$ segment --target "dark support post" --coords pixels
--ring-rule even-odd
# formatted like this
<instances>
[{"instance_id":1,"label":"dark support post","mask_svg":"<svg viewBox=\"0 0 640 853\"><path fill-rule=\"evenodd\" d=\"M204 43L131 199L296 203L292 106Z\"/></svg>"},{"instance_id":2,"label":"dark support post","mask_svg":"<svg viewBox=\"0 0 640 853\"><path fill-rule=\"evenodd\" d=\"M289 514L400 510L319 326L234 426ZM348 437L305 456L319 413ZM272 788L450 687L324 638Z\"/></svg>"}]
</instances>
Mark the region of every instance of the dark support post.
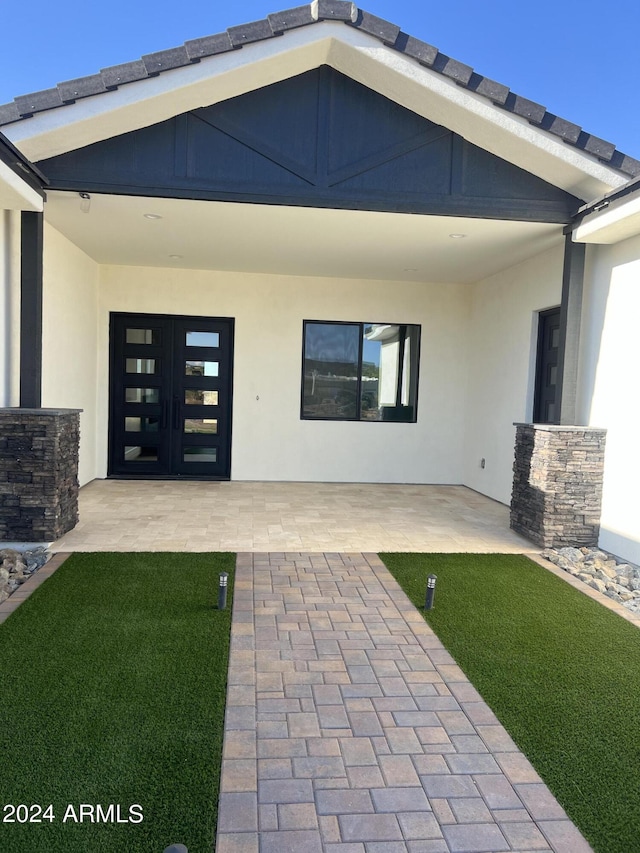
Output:
<instances>
[{"instance_id":1,"label":"dark support post","mask_svg":"<svg viewBox=\"0 0 640 853\"><path fill-rule=\"evenodd\" d=\"M218 608L220 610L226 609L227 599L228 577L228 573L224 572L220 574L219 585Z\"/></svg>"},{"instance_id":2,"label":"dark support post","mask_svg":"<svg viewBox=\"0 0 640 853\"><path fill-rule=\"evenodd\" d=\"M558 423L564 425L572 425L576 423L576 403L579 347L585 259L585 245L573 242L570 233L565 236L565 246L560 323L560 337L558 355L558 380L556 388L556 408L558 412Z\"/></svg>"},{"instance_id":3,"label":"dark support post","mask_svg":"<svg viewBox=\"0 0 640 853\"><path fill-rule=\"evenodd\" d=\"M20 408L41 408L42 352L42 310L43 288L43 214L39 212L21 212L21 304L20 327Z\"/></svg>"}]
</instances>

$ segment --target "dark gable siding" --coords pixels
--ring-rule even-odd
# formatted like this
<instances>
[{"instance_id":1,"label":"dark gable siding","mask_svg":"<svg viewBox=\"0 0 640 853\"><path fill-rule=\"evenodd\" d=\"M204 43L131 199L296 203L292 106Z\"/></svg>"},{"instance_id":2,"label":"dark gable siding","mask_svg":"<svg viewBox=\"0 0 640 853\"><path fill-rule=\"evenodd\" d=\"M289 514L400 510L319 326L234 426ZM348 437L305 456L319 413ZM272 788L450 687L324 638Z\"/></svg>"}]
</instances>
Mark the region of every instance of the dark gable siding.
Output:
<instances>
[{"instance_id":1,"label":"dark gable siding","mask_svg":"<svg viewBox=\"0 0 640 853\"><path fill-rule=\"evenodd\" d=\"M154 196L479 217L565 223L579 206L581 200L480 149L448 130L431 122L326 66L244 95L38 163L51 182L51 188Z\"/></svg>"}]
</instances>

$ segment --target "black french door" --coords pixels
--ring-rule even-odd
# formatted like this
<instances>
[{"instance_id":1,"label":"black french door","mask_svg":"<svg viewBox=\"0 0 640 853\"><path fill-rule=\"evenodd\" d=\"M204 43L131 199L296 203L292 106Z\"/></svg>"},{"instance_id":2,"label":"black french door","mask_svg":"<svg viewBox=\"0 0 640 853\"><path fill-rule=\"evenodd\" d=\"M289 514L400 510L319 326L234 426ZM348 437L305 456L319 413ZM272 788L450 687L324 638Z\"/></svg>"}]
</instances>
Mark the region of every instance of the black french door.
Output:
<instances>
[{"instance_id":1,"label":"black french door","mask_svg":"<svg viewBox=\"0 0 640 853\"><path fill-rule=\"evenodd\" d=\"M232 368L233 360L233 319L112 313L110 327L110 425L109 474L117 476L170 477L228 479L230 474Z\"/></svg>"}]
</instances>

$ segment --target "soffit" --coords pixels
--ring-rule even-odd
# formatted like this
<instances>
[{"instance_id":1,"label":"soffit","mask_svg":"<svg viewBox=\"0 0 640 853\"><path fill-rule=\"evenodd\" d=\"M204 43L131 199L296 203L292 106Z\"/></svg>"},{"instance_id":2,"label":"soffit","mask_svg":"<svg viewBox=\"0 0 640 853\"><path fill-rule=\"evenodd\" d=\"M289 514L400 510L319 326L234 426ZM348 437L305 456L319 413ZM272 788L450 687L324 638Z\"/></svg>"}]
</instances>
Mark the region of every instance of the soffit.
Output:
<instances>
[{"instance_id":1,"label":"soffit","mask_svg":"<svg viewBox=\"0 0 640 853\"><path fill-rule=\"evenodd\" d=\"M602 244L613 244L640 234L640 194L637 194L583 219L573 233L573 238L575 242Z\"/></svg>"},{"instance_id":2,"label":"soffit","mask_svg":"<svg viewBox=\"0 0 640 853\"><path fill-rule=\"evenodd\" d=\"M81 211L78 193L49 192L45 219L97 262L103 264L237 271L241 272L397 281L421 281L470 283L502 270L561 243L562 226L547 224L375 212L99 195L92 195L88 214ZM146 219L144 213L157 214L161 219ZM466 234L464 238L451 238L449 234Z\"/></svg>"}]
</instances>

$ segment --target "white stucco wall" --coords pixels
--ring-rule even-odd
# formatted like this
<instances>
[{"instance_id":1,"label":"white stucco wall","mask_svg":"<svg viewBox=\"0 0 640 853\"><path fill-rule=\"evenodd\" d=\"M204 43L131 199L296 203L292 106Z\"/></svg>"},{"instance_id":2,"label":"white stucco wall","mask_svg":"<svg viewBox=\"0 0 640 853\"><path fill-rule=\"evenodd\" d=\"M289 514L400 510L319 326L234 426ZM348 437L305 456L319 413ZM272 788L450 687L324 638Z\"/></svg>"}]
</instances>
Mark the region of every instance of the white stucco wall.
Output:
<instances>
[{"instance_id":1,"label":"white stucco wall","mask_svg":"<svg viewBox=\"0 0 640 853\"><path fill-rule=\"evenodd\" d=\"M19 366L20 282L20 211L0 210L0 407L17 406L19 402Z\"/></svg>"},{"instance_id":2,"label":"white stucco wall","mask_svg":"<svg viewBox=\"0 0 640 853\"><path fill-rule=\"evenodd\" d=\"M560 304L562 281L563 247L560 237L557 247L470 286L469 351L464 456L464 484L505 504L510 503L515 430L512 423L530 421L532 417L537 336L537 312ZM485 468L480 467L483 457L486 461Z\"/></svg>"},{"instance_id":3,"label":"white stucco wall","mask_svg":"<svg viewBox=\"0 0 640 853\"><path fill-rule=\"evenodd\" d=\"M607 429L603 499L600 542L601 547L640 565L640 501L637 496L640 479L640 395L637 390L640 373L640 236L610 246L599 245L588 246L584 296L578 398L578 413L582 423Z\"/></svg>"},{"instance_id":4,"label":"white stucco wall","mask_svg":"<svg viewBox=\"0 0 640 853\"><path fill-rule=\"evenodd\" d=\"M44 241L42 406L46 407L83 409L80 420L81 435L79 469L79 479L81 486L96 476L96 376L97 354L96 345L98 265L59 232L45 223Z\"/></svg>"},{"instance_id":5,"label":"white stucco wall","mask_svg":"<svg viewBox=\"0 0 640 853\"><path fill-rule=\"evenodd\" d=\"M308 278L222 272L104 266L100 272L98 342L97 477L107 475L108 373L108 327L110 311L231 317L236 318L232 458L232 479L251 480L452 483L462 482L461 452L464 432L464 397L467 357L466 334L466 292L465 286ZM418 424L314 422L300 420L302 319L421 323L422 329Z\"/></svg>"}]
</instances>

